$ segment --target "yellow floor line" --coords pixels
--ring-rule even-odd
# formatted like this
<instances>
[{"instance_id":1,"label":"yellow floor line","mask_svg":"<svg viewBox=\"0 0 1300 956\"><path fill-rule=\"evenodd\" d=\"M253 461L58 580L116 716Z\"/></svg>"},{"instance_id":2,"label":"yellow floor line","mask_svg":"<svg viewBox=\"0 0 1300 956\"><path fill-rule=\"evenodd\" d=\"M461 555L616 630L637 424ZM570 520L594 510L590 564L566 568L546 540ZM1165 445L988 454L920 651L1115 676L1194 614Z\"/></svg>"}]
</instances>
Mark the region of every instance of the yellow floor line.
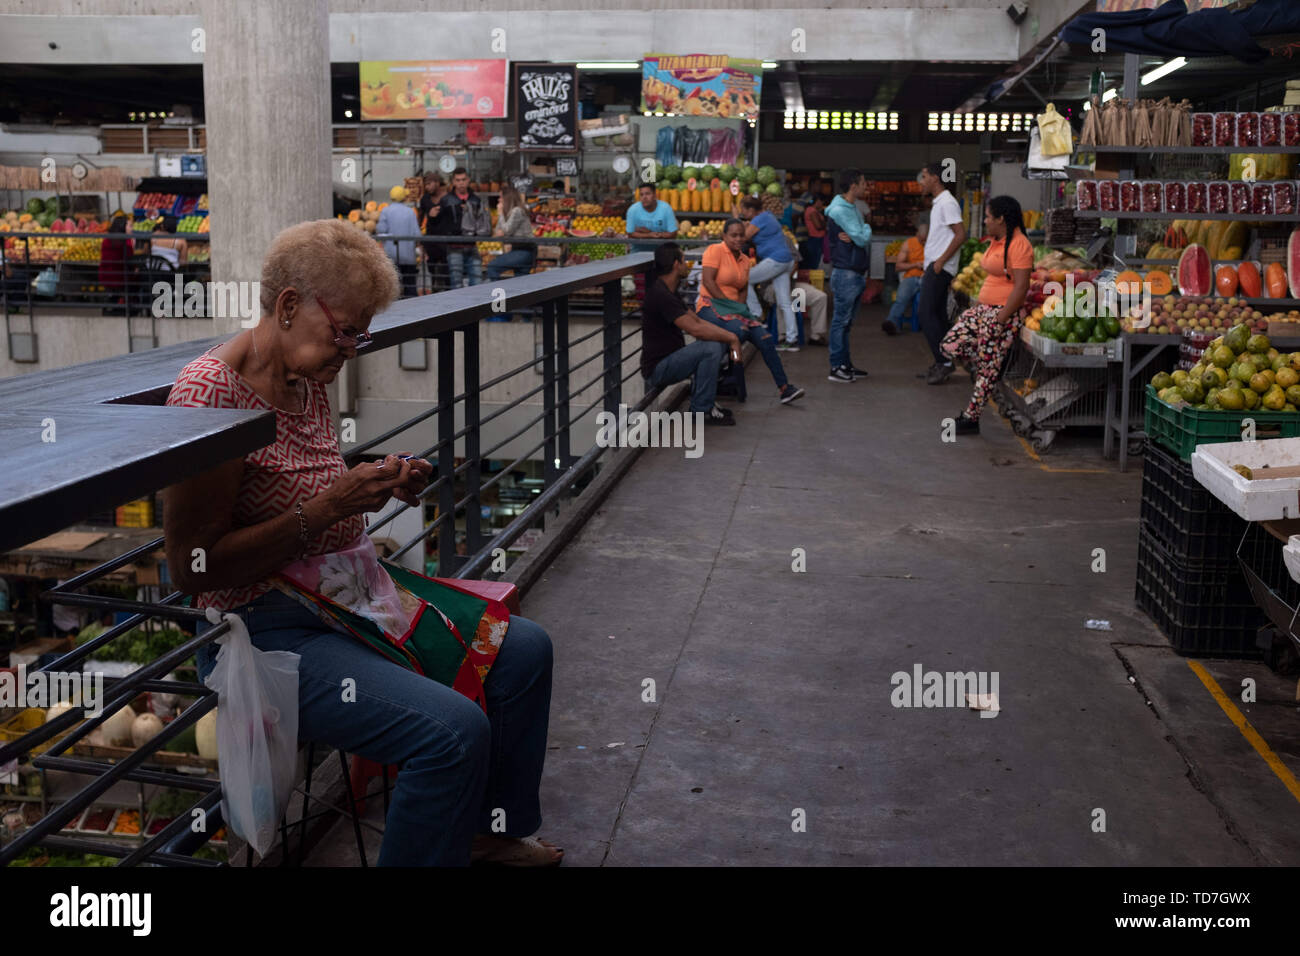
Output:
<instances>
[{"instance_id":1,"label":"yellow floor line","mask_svg":"<svg viewBox=\"0 0 1300 956\"><path fill-rule=\"evenodd\" d=\"M1235 726L1260 755L1293 796L1300 802L1300 783L1292 773L1247 720L1234 703L1225 693L1214 679L1198 661L1188 660L1188 665L1203 683Z\"/></svg>"},{"instance_id":2,"label":"yellow floor line","mask_svg":"<svg viewBox=\"0 0 1300 956\"><path fill-rule=\"evenodd\" d=\"M1043 471L1051 473L1092 474L1110 474L1108 469L1091 469L1059 468L1046 465L1028 442L1021 436L1015 435L1012 429L1014 436L1028 455ZM1010 423L1004 417L998 416L1004 425L1010 430Z\"/></svg>"}]
</instances>

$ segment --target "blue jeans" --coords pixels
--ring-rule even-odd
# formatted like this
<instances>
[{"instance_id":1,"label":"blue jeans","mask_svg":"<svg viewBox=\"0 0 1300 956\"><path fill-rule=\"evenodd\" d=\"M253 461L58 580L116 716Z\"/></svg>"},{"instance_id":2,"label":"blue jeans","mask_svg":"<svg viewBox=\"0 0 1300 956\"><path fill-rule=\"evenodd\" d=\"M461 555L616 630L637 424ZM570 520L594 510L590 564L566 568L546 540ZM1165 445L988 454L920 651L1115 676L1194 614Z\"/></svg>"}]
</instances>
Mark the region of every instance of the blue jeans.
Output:
<instances>
[{"instance_id":1,"label":"blue jeans","mask_svg":"<svg viewBox=\"0 0 1300 956\"><path fill-rule=\"evenodd\" d=\"M786 341L792 344L797 342L798 336L797 323L791 300L790 261L782 262L766 257L752 267L749 274L749 284L747 290L747 306L756 319L763 320L765 312L760 303L754 285L770 281L773 288L775 302L782 319Z\"/></svg>"},{"instance_id":2,"label":"blue jeans","mask_svg":"<svg viewBox=\"0 0 1300 956\"><path fill-rule=\"evenodd\" d=\"M896 299L886 319L896 326L901 327L902 321L920 288L922 276L904 277L900 280ZM914 312L913 318L919 329L920 323L919 315L914 313L919 311L919 304Z\"/></svg>"},{"instance_id":3,"label":"blue jeans","mask_svg":"<svg viewBox=\"0 0 1300 956\"><path fill-rule=\"evenodd\" d=\"M694 377L690 406L691 412L709 412L714 406L719 372L726 348L722 343L700 340L679 349L662 359L655 367L649 379L651 388L658 388Z\"/></svg>"},{"instance_id":4,"label":"blue jeans","mask_svg":"<svg viewBox=\"0 0 1300 956\"><path fill-rule=\"evenodd\" d=\"M849 344L849 332L866 284L866 273L859 273L846 268L835 268L832 274L830 285L833 298L833 314L829 335L829 361L832 370L851 363Z\"/></svg>"},{"instance_id":5,"label":"blue jeans","mask_svg":"<svg viewBox=\"0 0 1300 956\"><path fill-rule=\"evenodd\" d=\"M545 757L552 672L552 646L546 631L532 621L512 615L505 640L485 682L488 713L460 693L394 663L353 638L331 631L311 612L281 592L273 591L235 610L246 621L253 644L261 650L284 650L299 654L299 739L316 741L383 764L400 764L378 862L382 866L468 865L473 835L490 832L494 808L505 810L505 836L530 836L541 824L539 786ZM195 657L201 680L211 672L219 646L209 643ZM341 690L346 679L355 680L355 702L344 702ZM197 626L199 634L210 627L205 621Z\"/></svg>"},{"instance_id":6,"label":"blue jeans","mask_svg":"<svg viewBox=\"0 0 1300 956\"><path fill-rule=\"evenodd\" d=\"M480 284L481 278L482 260L477 250L470 251L451 249L447 251L447 261L450 279L450 288L454 289L461 288L466 269L468 263L469 282L471 286Z\"/></svg>"},{"instance_id":7,"label":"blue jeans","mask_svg":"<svg viewBox=\"0 0 1300 956\"><path fill-rule=\"evenodd\" d=\"M499 279L504 271L509 270L516 276L530 274L536 258L532 249L512 249L512 251L496 256L488 265L485 271L487 283L493 282ZM489 321L509 321L513 318L511 312L489 317Z\"/></svg>"},{"instance_id":8,"label":"blue jeans","mask_svg":"<svg viewBox=\"0 0 1300 956\"><path fill-rule=\"evenodd\" d=\"M732 332L742 343L746 341L753 342L763 358L778 388L783 388L788 382L780 357L776 350L776 341L764 326L745 327L744 323L738 318L723 320L711 306L705 306L697 314L704 320Z\"/></svg>"}]
</instances>

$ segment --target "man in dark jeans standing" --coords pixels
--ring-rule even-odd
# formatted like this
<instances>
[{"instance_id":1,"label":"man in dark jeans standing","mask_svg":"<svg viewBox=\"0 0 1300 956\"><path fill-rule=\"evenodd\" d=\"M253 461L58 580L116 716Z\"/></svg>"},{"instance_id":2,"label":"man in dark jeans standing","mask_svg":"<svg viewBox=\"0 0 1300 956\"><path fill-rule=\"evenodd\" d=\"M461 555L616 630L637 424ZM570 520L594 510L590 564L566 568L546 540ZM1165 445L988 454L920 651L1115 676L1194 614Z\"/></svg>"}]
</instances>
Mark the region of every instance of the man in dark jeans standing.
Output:
<instances>
[{"instance_id":1,"label":"man in dark jeans standing","mask_svg":"<svg viewBox=\"0 0 1300 956\"><path fill-rule=\"evenodd\" d=\"M705 425L735 425L734 415L715 404L717 382L722 360L729 349L732 361L740 362L740 341L734 333L703 320L683 303L677 292L680 282L691 271L677 243L665 243L655 250L655 275L648 280L643 308L641 372L649 388L658 388L694 377L689 411L703 413ZM687 347L685 343L683 332L698 340Z\"/></svg>"},{"instance_id":2,"label":"man in dark jeans standing","mask_svg":"<svg viewBox=\"0 0 1300 956\"><path fill-rule=\"evenodd\" d=\"M442 236L455 234L452 214L441 206L441 200L447 192L441 176L435 172L425 172L423 179L423 191L418 208L421 231L426 236ZM423 244L426 263L430 278L430 286L433 291L441 291L447 287L447 244L439 242L427 242Z\"/></svg>"},{"instance_id":3,"label":"man in dark jeans standing","mask_svg":"<svg viewBox=\"0 0 1300 956\"><path fill-rule=\"evenodd\" d=\"M865 175L859 169L846 169L839 173L839 194L835 196L826 212L826 232L830 245L830 261L833 267L830 284L833 301L833 311L828 344L830 367L828 378L832 382L849 383L866 376L868 372L853 365L850 354L849 335L865 287L872 230L864 221L855 204L866 189Z\"/></svg>"},{"instance_id":4,"label":"man in dark jeans standing","mask_svg":"<svg viewBox=\"0 0 1300 956\"><path fill-rule=\"evenodd\" d=\"M452 173L452 188L441 200L441 208L454 225L450 229L450 235L478 236L486 241L490 239L492 231L489 209L480 197L469 189L469 174L464 168L459 167ZM464 245L454 244L446 247L451 289L460 288L466 272L468 272L468 284L472 286L481 283L481 257L474 243Z\"/></svg>"},{"instance_id":5,"label":"man in dark jeans standing","mask_svg":"<svg viewBox=\"0 0 1300 956\"><path fill-rule=\"evenodd\" d=\"M923 168L918 177L924 193L932 198L929 230L924 249L924 272L921 282L919 313L922 330L932 351L934 362L926 372L917 374L932 385L944 384L954 369L952 363L940 350L940 344L948 329L947 306L949 287L958 270L959 258L958 251L966 237L960 206L942 182L943 165L933 161Z\"/></svg>"}]
</instances>

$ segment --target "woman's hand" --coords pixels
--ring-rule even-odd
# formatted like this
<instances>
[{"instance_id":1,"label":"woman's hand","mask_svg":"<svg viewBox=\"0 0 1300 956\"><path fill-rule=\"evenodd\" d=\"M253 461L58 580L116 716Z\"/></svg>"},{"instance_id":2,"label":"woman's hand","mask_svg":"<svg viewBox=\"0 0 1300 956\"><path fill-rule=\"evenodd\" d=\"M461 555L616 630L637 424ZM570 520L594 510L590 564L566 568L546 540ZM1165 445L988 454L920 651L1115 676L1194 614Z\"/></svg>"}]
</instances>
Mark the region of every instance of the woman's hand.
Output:
<instances>
[{"instance_id":1,"label":"woman's hand","mask_svg":"<svg viewBox=\"0 0 1300 956\"><path fill-rule=\"evenodd\" d=\"M423 474L416 490L422 490L432 469L429 463L421 459L406 460L389 454L380 462L370 461L362 462L340 476L324 493L336 522L353 515L380 511L393 496L409 504L419 503L412 491L413 475Z\"/></svg>"}]
</instances>

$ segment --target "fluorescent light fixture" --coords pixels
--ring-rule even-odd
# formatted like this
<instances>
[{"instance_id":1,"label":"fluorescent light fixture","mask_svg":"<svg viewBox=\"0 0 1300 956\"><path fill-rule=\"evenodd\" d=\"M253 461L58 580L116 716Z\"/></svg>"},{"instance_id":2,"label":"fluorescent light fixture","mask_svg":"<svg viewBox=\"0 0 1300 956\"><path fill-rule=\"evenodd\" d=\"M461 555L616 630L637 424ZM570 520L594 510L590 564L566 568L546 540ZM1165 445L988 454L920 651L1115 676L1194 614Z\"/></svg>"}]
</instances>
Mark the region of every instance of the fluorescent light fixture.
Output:
<instances>
[{"instance_id":1,"label":"fluorescent light fixture","mask_svg":"<svg viewBox=\"0 0 1300 956\"><path fill-rule=\"evenodd\" d=\"M761 63L762 68L768 70L777 69L779 65L776 61L766 61L766 60Z\"/></svg>"},{"instance_id":2,"label":"fluorescent light fixture","mask_svg":"<svg viewBox=\"0 0 1300 956\"><path fill-rule=\"evenodd\" d=\"M581 62L576 65L579 70L601 71L624 70L641 70L642 64L638 61L596 61L592 62Z\"/></svg>"},{"instance_id":3,"label":"fluorescent light fixture","mask_svg":"<svg viewBox=\"0 0 1300 956\"><path fill-rule=\"evenodd\" d=\"M1120 94L1118 88L1111 88L1104 93L1101 99L1103 103L1115 98Z\"/></svg>"},{"instance_id":4,"label":"fluorescent light fixture","mask_svg":"<svg viewBox=\"0 0 1300 956\"><path fill-rule=\"evenodd\" d=\"M1187 61L1185 57L1179 56L1146 74L1141 77L1141 85L1148 85L1187 65Z\"/></svg>"}]
</instances>

